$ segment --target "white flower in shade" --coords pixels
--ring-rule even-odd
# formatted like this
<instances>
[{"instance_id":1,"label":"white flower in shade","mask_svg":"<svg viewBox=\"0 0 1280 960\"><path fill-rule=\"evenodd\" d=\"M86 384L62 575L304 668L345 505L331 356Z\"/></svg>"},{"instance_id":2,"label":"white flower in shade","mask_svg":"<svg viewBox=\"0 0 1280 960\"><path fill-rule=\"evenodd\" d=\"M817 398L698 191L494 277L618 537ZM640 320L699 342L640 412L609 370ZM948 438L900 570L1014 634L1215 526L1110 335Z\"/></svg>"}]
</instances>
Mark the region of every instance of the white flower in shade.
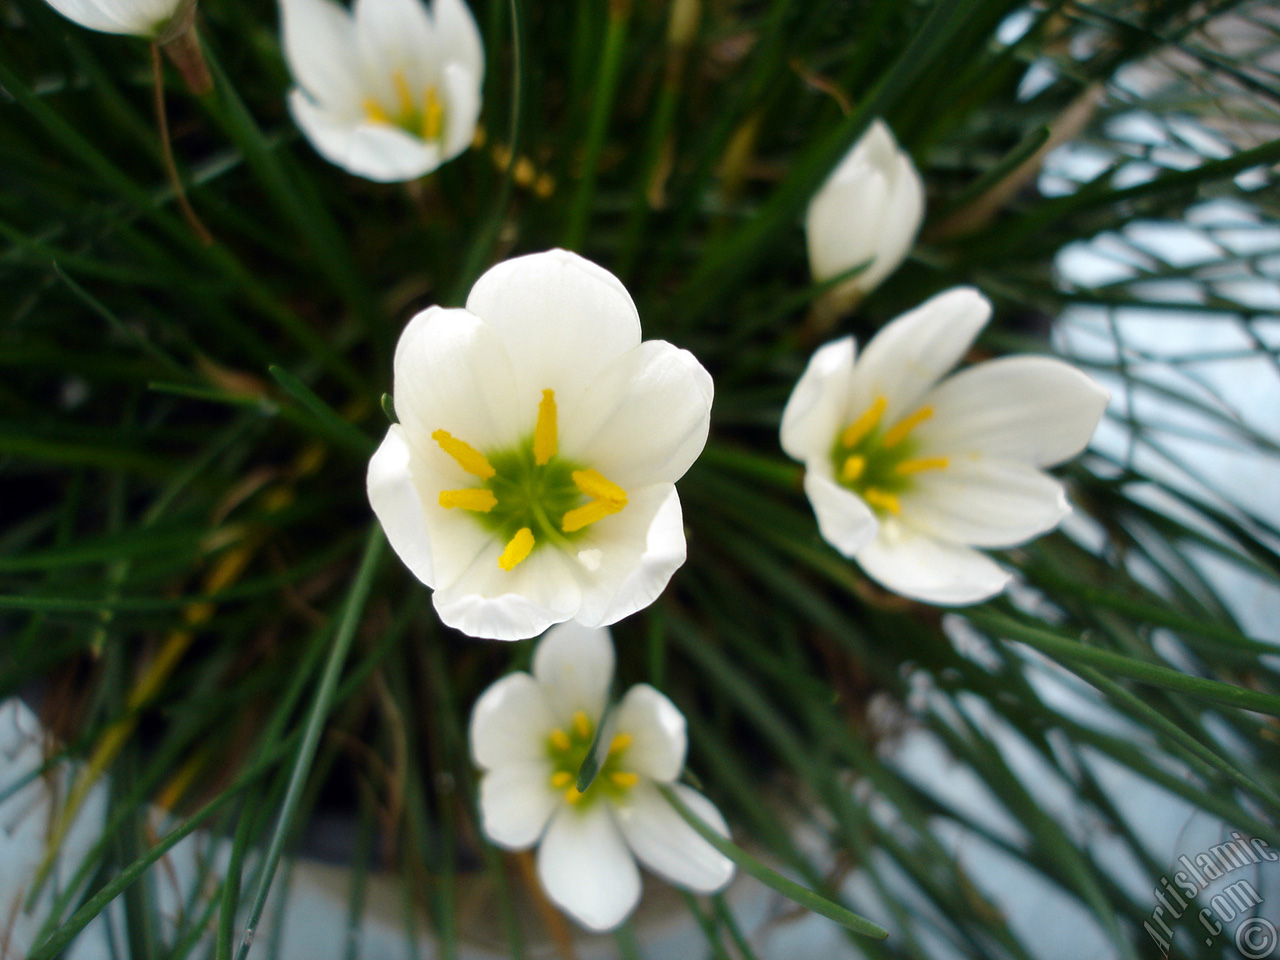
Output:
<instances>
[{"instance_id":1,"label":"white flower in shade","mask_svg":"<svg viewBox=\"0 0 1280 960\"><path fill-rule=\"evenodd\" d=\"M122 35L131 35L154 40L161 40L189 25L195 6L194 0L48 0L49 4L59 13L82 26L97 31Z\"/></svg>"},{"instance_id":2,"label":"white flower in shade","mask_svg":"<svg viewBox=\"0 0 1280 960\"><path fill-rule=\"evenodd\" d=\"M840 308L850 307L873 289L897 268L910 250L920 226L924 208L924 186L909 156L899 147L886 123L876 118L811 200L806 217L806 237L812 274L817 281L829 280L865 262L869 266L837 286L829 295L832 302Z\"/></svg>"},{"instance_id":3,"label":"white flower in shade","mask_svg":"<svg viewBox=\"0 0 1280 960\"><path fill-rule=\"evenodd\" d=\"M687 742L685 718L667 697L646 683L631 687L605 721L600 750L606 753L598 773L584 793L574 785L605 712L614 666L614 651L608 630L565 623L549 630L535 651L532 674L516 672L493 684L476 703L469 728L473 760L484 771L480 783L482 830L491 841L507 849L526 849L538 843L537 870L549 898L587 928L604 931L622 922L640 899L640 878L635 859L675 884L701 894L720 890L731 879L734 864L696 833L656 788L668 784L699 818L727 837L728 828L715 806L698 792L675 782L684 767Z\"/></svg>"},{"instance_id":4,"label":"white flower in shade","mask_svg":"<svg viewBox=\"0 0 1280 960\"><path fill-rule=\"evenodd\" d=\"M298 87L290 92L289 105L295 120L319 153L350 172L378 182L406 181L425 175L463 151L473 139L480 108L480 91L484 70L483 47L474 18L462 0L435 0L429 12L421 0L356 0L352 14L332 0L282 0L285 55Z\"/></svg>"},{"instance_id":5,"label":"white flower in shade","mask_svg":"<svg viewBox=\"0 0 1280 960\"><path fill-rule=\"evenodd\" d=\"M395 357L394 404L400 423L391 427L368 467L369 498L395 551L418 578L434 589L433 602L443 622L474 636L518 640L539 634L551 624L571 619L590 626L608 625L652 603L686 557L682 515L674 483L698 456L706 442L713 388L710 376L691 354L662 341L641 342L639 318L629 294L613 274L572 253L558 250L508 260L487 271L472 288L465 309L430 308L413 318L400 338Z\"/></svg>"},{"instance_id":6,"label":"white flower in shade","mask_svg":"<svg viewBox=\"0 0 1280 960\"><path fill-rule=\"evenodd\" d=\"M1070 510L1062 484L1042 470L1078 454L1090 440L1109 398L1095 382L1067 363L1047 357L1019 356L985 361L938 382L960 360L990 317L991 305L976 289L961 287L944 292L885 326L858 357L850 336L818 349L789 399L782 418L781 443L788 455L806 464L804 485L823 537L885 587L903 595L936 604L968 604L1001 592L1011 576L975 547L1012 547L1056 527Z\"/></svg>"}]
</instances>

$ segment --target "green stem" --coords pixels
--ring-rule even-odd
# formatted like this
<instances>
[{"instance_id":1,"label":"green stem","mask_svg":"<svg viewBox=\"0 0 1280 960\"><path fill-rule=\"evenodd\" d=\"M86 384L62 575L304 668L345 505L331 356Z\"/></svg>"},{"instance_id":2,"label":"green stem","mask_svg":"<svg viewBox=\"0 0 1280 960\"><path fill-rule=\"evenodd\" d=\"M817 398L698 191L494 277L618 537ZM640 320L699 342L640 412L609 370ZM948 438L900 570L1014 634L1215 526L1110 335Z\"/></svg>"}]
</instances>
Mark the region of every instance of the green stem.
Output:
<instances>
[{"instance_id":1,"label":"green stem","mask_svg":"<svg viewBox=\"0 0 1280 960\"><path fill-rule=\"evenodd\" d=\"M1191 676L1169 667L1148 663L1022 624L1004 615L985 609L965 611L965 617L976 625L1000 637L1024 643L1060 662L1083 663L1109 671L1114 674L1217 703L1280 717L1280 697L1250 690L1220 681Z\"/></svg>"},{"instance_id":2,"label":"green stem","mask_svg":"<svg viewBox=\"0 0 1280 960\"><path fill-rule=\"evenodd\" d=\"M348 595L332 648L317 690L274 833L268 849L262 875L236 956L237 960L243 960L254 938L257 923L265 906L275 871L283 852L284 843L291 830L292 824L326 719L333 704L340 673L354 639L359 619L383 554L384 538L376 521L371 527L360 566Z\"/></svg>"},{"instance_id":3,"label":"green stem","mask_svg":"<svg viewBox=\"0 0 1280 960\"><path fill-rule=\"evenodd\" d=\"M580 252L586 230L587 220L594 195L599 161L618 83L631 7L631 0L611 0L603 54L595 86L596 94L588 128L583 166L570 213L563 245L568 249Z\"/></svg>"},{"instance_id":4,"label":"green stem","mask_svg":"<svg viewBox=\"0 0 1280 960\"><path fill-rule=\"evenodd\" d=\"M682 818L704 839L748 874L794 902L834 921L856 933L882 940L888 937L888 931L874 923L792 881L768 867L739 847L726 839L698 816L676 793L670 785L659 785L658 789Z\"/></svg>"}]
</instances>

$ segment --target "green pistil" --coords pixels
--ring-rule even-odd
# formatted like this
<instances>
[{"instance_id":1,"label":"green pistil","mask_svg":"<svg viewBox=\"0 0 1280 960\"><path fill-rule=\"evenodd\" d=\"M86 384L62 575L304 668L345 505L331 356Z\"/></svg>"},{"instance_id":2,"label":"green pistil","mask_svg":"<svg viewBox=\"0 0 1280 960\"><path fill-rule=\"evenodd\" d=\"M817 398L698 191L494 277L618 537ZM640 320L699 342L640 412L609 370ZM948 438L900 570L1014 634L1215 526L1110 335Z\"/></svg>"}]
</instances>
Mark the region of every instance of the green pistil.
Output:
<instances>
[{"instance_id":1,"label":"green pistil","mask_svg":"<svg viewBox=\"0 0 1280 960\"><path fill-rule=\"evenodd\" d=\"M594 741L594 728L580 712L567 728L554 730L547 740L547 754L552 764L551 785L565 796L566 801L579 809L586 809L602 796L618 800L626 795L636 779L635 775L623 769L622 762L630 742L629 736L616 737L596 776L585 792L578 793L575 784Z\"/></svg>"},{"instance_id":2,"label":"green pistil","mask_svg":"<svg viewBox=\"0 0 1280 960\"><path fill-rule=\"evenodd\" d=\"M536 548L552 541L564 547L581 535L581 531L566 533L559 527L565 513L586 503L588 499L573 482L572 472L584 469L582 465L555 455L544 466L536 463L533 450L533 440L531 436L512 449L484 454L496 473L480 485L494 493L498 503L487 513L473 513L477 521L495 532L506 543L521 529L527 527L533 532Z\"/></svg>"}]
</instances>

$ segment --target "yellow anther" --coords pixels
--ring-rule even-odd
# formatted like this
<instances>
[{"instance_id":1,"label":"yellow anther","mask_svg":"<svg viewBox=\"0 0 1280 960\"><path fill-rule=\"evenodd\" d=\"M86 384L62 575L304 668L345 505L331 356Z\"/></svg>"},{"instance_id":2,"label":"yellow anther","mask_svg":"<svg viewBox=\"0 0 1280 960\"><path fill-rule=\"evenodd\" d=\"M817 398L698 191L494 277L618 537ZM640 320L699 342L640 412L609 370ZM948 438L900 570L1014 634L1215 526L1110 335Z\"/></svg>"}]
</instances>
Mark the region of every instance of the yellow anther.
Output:
<instances>
[{"instance_id":1,"label":"yellow anther","mask_svg":"<svg viewBox=\"0 0 1280 960\"><path fill-rule=\"evenodd\" d=\"M457 507L471 511L487 513L497 505L497 499L491 490L480 488L470 488L457 490L442 491L439 496L439 504L446 509Z\"/></svg>"},{"instance_id":2,"label":"yellow anther","mask_svg":"<svg viewBox=\"0 0 1280 960\"><path fill-rule=\"evenodd\" d=\"M942 456L907 460L900 463L894 468L896 473L904 476L926 471L946 469L949 465L949 458Z\"/></svg>"},{"instance_id":3,"label":"yellow anther","mask_svg":"<svg viewBox=\"0 0 1280 960\"><path fill-rule=\"evenodd\" d=\"M633 741L633 737L629 734L625 733L619 733L612 739L609 750L609 754L619 753L627 749Z\"/></svg>"},{"instance_id":4,"label":"yellow anther","mask_svg":"<svg viewBox=\"0 0 1280 960\"><path fill-rule=\"evenodd\" d=\"M390 124L391 120L382 105L376 99L369 97L365 97L362 102L362 106L367 119L374 123L383 124Z\"/></svg>"},{"instance_id":5,"label":"yellow anther","mask_svg":"<svg viewBox=\"0 0 1280 960\"><path fill-rule=\"evenodd\" d=\"M563 730L559 728L554 728L549 735L549 740L552 747L561 752L569 750L572 745L572 743L567 733Z\"/></svg>"},{"instance_id":6,"label":"yellow anther","mask_svg":"<svg viewBox=\"0 0 1280 960\"><path fill-rule=\"evenodd\" d=\"M594 499L609 501L625 505L627 501L627 494L623 489L592 468L587 470L573 471L571 475L573 482L581 492Z\"/></svg>"},{"instance_id":7,"label":"yellow anther","mask_svg":"<svg viewBox=\"0 0 1280 960\"><path fill-rule=\"evenodd\" d=\"M584 711L579 710L575 712L572 719L575 731L580 739L588 739L591 735L593 730L593 726L590 719Z\"/></svg>"},{"instance_id":8,"label":"yellow anther","mask_svg":"<svg viewBox=\"0 0 1280 960\"><path fill-rule=\"evenodd\" d=\"M925 406L918 409L913 413L896 424L886 432L882 440L882 447L891 448L904 440L915 427L933 416L933 407Z\"/></svg>"},{"instance_id":9,"label":"yellow anther","mask_svg":"<svg viewBox=\"0 0 1280 960\"><path fill-rule=\"evenodd\" d=\"M444 110L434 86L430 86L425 90L421 126L422 138L427 141L434 141L440 138L443 128L443 120Z\"/></svg>"},{"instance_id":10,"label":"yellow anther","mask_svg":"<svg viewBox=\"0 0 1280 960\"><path fill-rule=\"evenodd\" d=\"M545 465L556 455L558 448L557 408L553 389L544 389L539 406L533 441L533 449L535 461L538 465Z\"/></svg>"},{"instance_id":11,"label":"yellow anther","mask_svg":"<svg viewBox=\"0 0 1280 960\"><path fill-rule=\"evenodd\" d=\"M887 399L881 395L876 397L872 405L845 429L841 436L841 444L847 448L853 448L873 430L879 424L887 405Z\"/></svg>"},{"instance_id":12,"label":"yellow anther","mask_svg":"<svg viewBox=\"0 0 1280 960\"><path fill-rule=\"evenodd\" d=\"M629 789L637 785L639 781L639 777L636 773L625 771L615 771L609 775L612 782L617 786L624 789Z\"/></svg>"},{"instance_id":13,"label":"yellow anther","mask_svg":"<svg viewBox=\"0 0 1280 960\"><path fill-rule=\"evenodd\" d=\"M508 542L498 560L499 567L505 571L511 571L529 556L535 543L531 529L523 526Z\"/></svg>"},{"instance_id":14,"label":"yellow anther","mask_svg":"<svg viewBox=\"0 0 1280 960\"><path fill-rule=\"evenodd\" d=\"M553 788L562 790L574 783L574 778L572 774L566 771L556 771L551 778L551 784Z\"/></svg>"},{"instance_id":15,"label":"yellow anther","mask_svg":"<svg viewBox=\"0 0 1280 960\"><path fill-rule=\"evenodd\" d=\"M862 492L863 499L874 508L884 510L895 516L900 515L901 509L899 500L896 495L874 488L868 488Z\"/></svg>"},{"instance_id":16,"label":"yellow anther","mask_svg":"<svg viewBox=\"0 0 1280 960\"><path fill-rule=\"evenodd\" d=\"M570 786L564 793L564 797L567 802L571 804L577 804L585 795L574 786Z\"/></svg>"},{"instance_id":17,"label":"yellow anther","mask_svg":"<svg viewBox=\"0 0 1280 960\"><path fill-rule=\"evenodd\" d=\"M566 512L562 518L561 527L564 532L572 533L622 510L625 505L625 500L621 502L597 499L582 506Z\"/></svg>"},{"instance_id":18,"label":"yellow anther","mask_svg":"<svg viewBox=\"0 0 1280 960\"><path fill-rule=\"evenodd\" d=\"M409 117L416 112L413 96L406 77L403 70L398 69L393 72L392 79L396 94L400 118L404 119Z\"/></svg>"},{"instance_id":19,"label":"yellow anther","mask_svg":"<svg viewBox=\"0 0 1280 960\"><path fill-rule=\"evenodd\" d=\"M859 479L865 471L866 465L866 457L859 455L851 455L846 458L841 469L840 479L846 483L852 483Z\"/></svg>"},{"instance_id":20,"label":"yellow anther","mask_svg":"<svg viewBox=\"0 0 1280 960\"><path fill-rule=\"evenodd\" d=\"M494 476L496 471L483 455L465 442L454 437L442 428L433 432L432 437L447 454L455 460L464 471L486 480Z\"/></svg>"}]
</instances>

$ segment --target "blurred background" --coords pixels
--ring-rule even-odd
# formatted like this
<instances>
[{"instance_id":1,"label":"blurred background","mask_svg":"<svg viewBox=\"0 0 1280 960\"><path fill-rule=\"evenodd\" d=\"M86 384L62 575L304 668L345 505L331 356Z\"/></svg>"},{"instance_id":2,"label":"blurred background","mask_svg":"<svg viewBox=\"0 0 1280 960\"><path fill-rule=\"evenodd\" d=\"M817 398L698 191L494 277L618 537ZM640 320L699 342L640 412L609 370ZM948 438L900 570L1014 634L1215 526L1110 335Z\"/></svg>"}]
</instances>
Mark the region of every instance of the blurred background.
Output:
<instances>
[{"instance_id":1,"label":"blurred background","mask_svg":"<svg viewBox=\"0 0 1280 960\"><path fill-rule=\"evenodd\" d=\"M0 845L0 957L240 957L300 957L1126 958L1279 956L1280 878L1270 860L1234 870L1163 928L1153 920L1176 870L1237 834L1280 848L1280 363L1280 10L1269 2L1010 2L1006 0L474 1L487 56L481 127L472 148L420 181L389 186L358 179L318 157L290 120L277 10L258 0L205 0L196 17L214 89L194 95L168 66L163 94L177 167L211 244L187 224L166 173L147 42L84 31L37 0L0 1ZM500 258L557 246L572 248L618 274L636 299L646 335L692 349L716 379L711 442L681 485L690 558L655 605L615 626L620 687L645 680L667 692L690 720L689 768L751 854L890 930L884 942L854 935L744 877L716 898L694 898L647 877L641 910L612 936L584 937L540 896L528 856L502 853L481 840L464 730L475 696L505 671L527 667L532 645L472 640L440 626L425 589L380 544L363 489L367 458L385 429L391 350L408 317L429 304L459 305L476 276ZM948 612L888 595L822 541L777 432L782 406L814 348L846 332L864 341L887 320L957 282L978 285L997 307L970 360L1023 351L1062 355L1107 385L1113 401L1088 453L1060 469L1076 511L1060 531L998 556L1018 577L1004 597ZM926 225L908 260L853 312L822 330L801 227L808 199L873 118L884 117L919 169L927 191ZM1246 902L1222 892L1239 879L1257 894Z\"/></svg>"}]
</instances>

